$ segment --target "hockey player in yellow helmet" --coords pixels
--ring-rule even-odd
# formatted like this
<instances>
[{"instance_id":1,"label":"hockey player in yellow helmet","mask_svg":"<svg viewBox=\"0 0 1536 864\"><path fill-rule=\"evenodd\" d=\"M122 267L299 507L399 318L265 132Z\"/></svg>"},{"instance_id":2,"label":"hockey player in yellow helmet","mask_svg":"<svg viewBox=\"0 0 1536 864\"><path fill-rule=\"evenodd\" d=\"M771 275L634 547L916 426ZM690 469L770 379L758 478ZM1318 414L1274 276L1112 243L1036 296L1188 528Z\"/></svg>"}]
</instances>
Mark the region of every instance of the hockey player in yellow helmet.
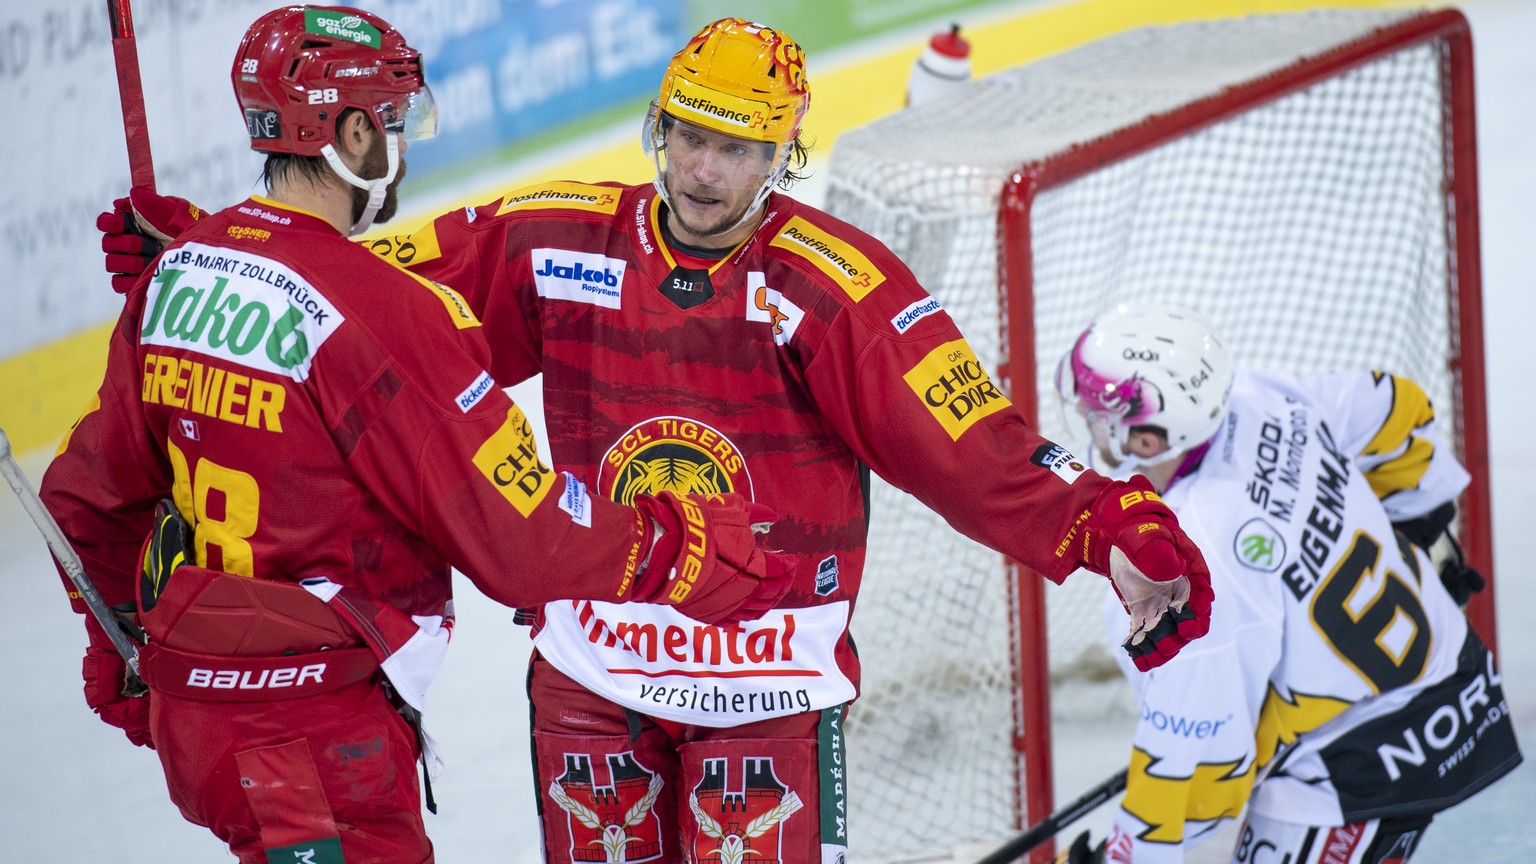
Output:
<instances>
[{"instance_id":1,"label":"hockey player in yellow helmet","mask_svg":"<svg viewBox=\"0 0 1536 864\"><path fill-rule=\"evenodd\" d=\"M852 788L844 781L843 721L859 690L861 666L850 630L870 540L869 473L911 493L966 534L1056 583L1082 568L1110 579L1126 602L1131 662L1144 669L1159 665L1203 633L1213 604L1203 558L1143 479L1112 481L1038 435L989 375L946 311L890 249L862 230L773 188L792 184L806 160L798 135L810 101L804 58L793 39L769 27L731 18L708 24L671 59L642 133L656 167L654 184L563 178L508 191L477 208L455 208L402 242L374 248L414 274L454 288L488 339L490 378L507 387L540 372L553 464L578 479L558 495L577 521L597 496L620 502L662 491L739 494L785 515L768 536L796 558L789 591L749 627L716 627L655 603L550 603L530 612L535 651L526 678L544 861L622 860L650 864L752 860L804 864L874 857L884 839L871 832L851 851L846 823ZM496 465L522 464L518 440L487 450ZM688 591L689 566L677 568L678 590ZM506 494L524 501L510 473Z\"/></svg>"},{"instance_id":2,"label":"hockey player in yellow helmet","mask_svg":"<svg viewBox=\"0 0 1536 864\"><path fill-rule=\"evenodd\" d=\"M656 188L673 215L671 227L682 242L716 246L749 237L762 204L776 184L787 187L800 178L790 167L803 168L807 155L798 135L811 99L802 49L792 38L780 31L736 18L724 18L704 27L672 58L645 121L641 143L657 165Z\"/></svg>"}]
</instances>

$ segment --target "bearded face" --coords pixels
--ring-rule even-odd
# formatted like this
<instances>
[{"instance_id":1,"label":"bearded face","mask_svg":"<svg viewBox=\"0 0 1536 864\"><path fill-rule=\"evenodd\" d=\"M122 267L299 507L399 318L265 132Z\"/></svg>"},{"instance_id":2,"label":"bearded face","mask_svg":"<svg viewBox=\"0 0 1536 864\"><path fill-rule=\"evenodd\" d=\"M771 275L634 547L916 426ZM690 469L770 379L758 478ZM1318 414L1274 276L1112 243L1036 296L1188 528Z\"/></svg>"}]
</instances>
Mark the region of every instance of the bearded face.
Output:
<instances>
[{"instance_id":1,"label":"bearded face","mask_svg":"<svg viewBox=\"0 0 1536 864\"><path fill-rule=\"evenodd\" d=\"M388 169L386 138L380 135L375 137L357 174L361 179L370 180L385 176ZM405 160L402 152L396 176L387 188L384 200L373 221L377 224L388 222L398 211L398 189L407 172ZM361 218L366 208L369 196L366 190L352 187L352 221L355 225Z\"/></svg>"}]
</instances>

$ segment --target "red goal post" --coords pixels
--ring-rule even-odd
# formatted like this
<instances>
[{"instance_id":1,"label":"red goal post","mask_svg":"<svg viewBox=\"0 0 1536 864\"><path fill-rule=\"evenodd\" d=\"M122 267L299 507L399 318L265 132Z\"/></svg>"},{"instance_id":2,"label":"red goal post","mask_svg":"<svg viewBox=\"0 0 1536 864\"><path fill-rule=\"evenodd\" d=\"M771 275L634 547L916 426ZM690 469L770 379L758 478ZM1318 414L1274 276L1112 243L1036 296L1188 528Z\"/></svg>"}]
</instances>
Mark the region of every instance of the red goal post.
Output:
<instances>
[{"instance_id":1,"label":"red goal post","mask_svg":"<svg viewBox=\"0 0 1536 864\"><path fill-rule=\"evenodd\" d=\"M833 148L826 209L887 241L942 303L1043 435L1064 435L1052 385L1056 362L1090 318L1116 300L1153 297L1193 305L1213 317L1243 365L1280 366L1299 372L1375 367L1423 382L1473 479L1460 503L1459 532L1469 560L1490 580L1468 612L1490 647L1496 644L1481 301L1471 38L1461 13L1356 9L1260 16L1128 31L976 82L959 98L906 110L844 135ZM960 538L909 498L876 483L866 588L851 626L865 664L866 686L848 724L854 775L850 828L856 853L867 830L880 837L879 858L902 860L902 849L951 848L1049 814L1053 799L1050 711L1052 683L1106 674L1098 611L1102 587L1078 576L1056 589ZM1004 701L1013 713L1006 741L986 740L992 701ZM980 600L944 594L944 586L963 582ZM1003 790L1005 771L1012 813L993 801ZM933 766L912 771L913 759L927 753ZM957 737L953 754L934 738ZM968 751L1010 747L988 758Z\"/></svg>"}]
</instances>

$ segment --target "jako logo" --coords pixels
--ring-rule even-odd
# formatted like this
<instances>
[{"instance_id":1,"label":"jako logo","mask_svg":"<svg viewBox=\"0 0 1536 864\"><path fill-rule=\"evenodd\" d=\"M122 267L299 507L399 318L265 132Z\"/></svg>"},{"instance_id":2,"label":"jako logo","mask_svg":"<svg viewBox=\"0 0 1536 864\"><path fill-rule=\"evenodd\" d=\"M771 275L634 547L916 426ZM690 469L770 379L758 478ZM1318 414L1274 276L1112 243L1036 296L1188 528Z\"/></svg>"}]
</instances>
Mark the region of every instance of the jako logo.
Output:
<instances>
[{"instance_id":1,"label":"jako logo","mask_svg":"<svg viewBox=\"0 0 1536 864\"><path fill-rule=\"evenodd\" d=\"M626 264L622 259L609 258L599 254L547 248L533 250L531 257L532 270L538 294L545 298L582 302L616 309L620 307L621 291Z\"/></svg>"},{"instance_id":2,"label":"jako logo","mask_svg":"<svg viewBox=\"0 0 1536 864\"><path fill-rule=\"evenodd\" d=\"M321 293L283 263L233 247L217 247L194 242L164 252L148 294L140 332L140 343L187 349L302 382L308 378L312 359L325 340L341 326L345 317Z\"/></svg>"}]
</instances>

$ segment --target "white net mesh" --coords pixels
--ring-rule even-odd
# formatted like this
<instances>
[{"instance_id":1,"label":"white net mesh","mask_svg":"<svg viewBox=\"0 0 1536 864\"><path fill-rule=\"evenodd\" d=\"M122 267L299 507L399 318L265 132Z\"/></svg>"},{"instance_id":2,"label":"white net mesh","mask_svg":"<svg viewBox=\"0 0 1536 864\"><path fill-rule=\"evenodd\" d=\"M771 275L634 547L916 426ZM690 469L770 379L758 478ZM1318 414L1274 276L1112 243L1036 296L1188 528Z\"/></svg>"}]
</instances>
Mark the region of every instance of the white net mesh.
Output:
<instances>
[{"instance_id":1,"label":"white net mesh","mask_svg":"<svg viewBox=\"0 0 1536 864\"><path fill-rule=\"evenodd\" d=\"M841 137L831 157L826 209L886 241L948 310L986 363L1002 368L1009 320L1035 329L1039 428L1048 438L1066 435L1054 394L1055 363L1090 319L1118 299L1154 298L1191 305L1212 317L1241 364L1307 370L1367 367L1408 375L1423 383L1438 406L1453 405L1452 342L1441 42L1385 50L1366 62L1129 156L1104 148L1101 168L1040 192L1027 219L1033 273L1011 274L1005 295L1032 284L1034 308L999 307L999 196L1013 172L1330 50L1411 16L1405 12L1333 10L1146 29L1121 35L977 82L960 99L909 109ZM852 859L889 859L1003 835L1016 821L1011 606L1000 557L954 533L916 501L876 480L868 571L853 629L864 665L865 689L850 718ZM1081 575L1047 592L1052 680L1114 674L1098 618L1103 583Z\"/></svg>"}]
</instances>

